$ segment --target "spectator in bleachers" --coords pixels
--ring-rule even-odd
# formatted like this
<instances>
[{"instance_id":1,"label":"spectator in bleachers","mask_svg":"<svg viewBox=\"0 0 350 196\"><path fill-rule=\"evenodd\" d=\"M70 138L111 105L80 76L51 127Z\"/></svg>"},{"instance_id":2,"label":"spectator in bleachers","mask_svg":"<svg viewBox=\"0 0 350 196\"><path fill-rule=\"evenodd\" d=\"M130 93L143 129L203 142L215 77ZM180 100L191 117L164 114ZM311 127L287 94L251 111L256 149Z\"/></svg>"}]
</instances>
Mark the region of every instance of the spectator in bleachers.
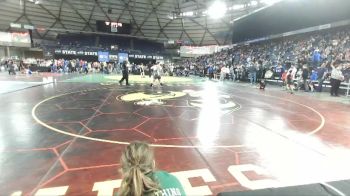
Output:
<instances>
[{"instance_id":1,"label":"spectator in bleachers","mask_svg":"<svg viewBox=\"0 0 350 196\"><path fill-rule=\"evenodd\" d=\"M10 76L12 73L12 75L16 75L15 68L15 63L14 65L13 61L9 60L11 61L8 61L8 66L7 64L8 68L8 72Z\"/></svg>"},{"instance_id":2,"label":"spectator in bleachers","mask_svg":"<svg viewBox=\"0 0 350 196\"><path fill-rule=\"evenodd\" d=\"M230 76L231 81L235 81L236 76L235 75L234 66L232 66L234 65L230 66L229 70Z\"/></svg>"},{"instance_id":3,"label":"spectator in bleachers","mask_svg":"<svg viewBox=\"0 0 350 196\"><path fill-rule=\"evenodd\" d=\"M320 62L321 62L321 55L318 49L317 48L314 52L312 61L313 65L313 68L317 68L318 67Z\"/></svg>"},{"instance_id":4,"label":"spectator in bleachers","mask_svg":"<svg viewBox=\"0 0 350 196\"><path fill-rule=\"evenodd\" d=\"M318 75L316 69L313 69L311 72L310 81L309 85L311 89L312 92L314 92L316 88L314 87L316 87L316 83L318 83Z\"/></svg>"},{"instance_id":5,"label":"spectator in bleachers","mask_svg":"<svg viewBox=\"0 0 350 196\"><path fill-rule=\"evenodd\" d=\"M309 70L309 69L307 65L303 65L302 74L303 84L304 90L305 92L309 92L309 83L308 78L309 80L309 73L310 75Z\"/></svg>"},{"instance_id":6,"label":"spectator in bleachers","mask_svg":"<svg viewBox=\"0 0 350 196\"><path fill-rule=\"evenodd\" d=\"M250 65L250 67L248 67L248 70L250 82L252 85L256 83L257 72L257 68L255 64L255 62L252 62Z\"/></svg>"},{"instance_id":7,"label":"spectator in bleachers","mask_svg":"<svg viewBox=\"0 0 350 196\"><path fill-rule=\"evenodd\" d=\"M281 79L283 74L285 71L282 65L280 63L275 69L276 76L275 74L275 76L279 78L280 79Z\"/></svg>"},{"instance_id":8,"label":"spectator in bleachers","mask_svg":"<svg viewBox=\"0 0 350 196\"><path fill-rule=\"evenodd\" d=\"M327 71L326 66L327 62L323 62L325 63L322 63L321 68L320 66L317 70L317 77L318 85L317 92L322 92L323 84L324 80L326 79L326 75Z\"/></svg>"},{"instance_id":9,"label":"spectator in bleachers","mask_svg":"<svg viewBox=\"0 0 350 196\"><path fill-rule=\"evenodd\" d=\"M212 65L211 64L208 68L209 80L210 78L210 80L214 78L214 69Z\"/></svg>"}]
</instances>

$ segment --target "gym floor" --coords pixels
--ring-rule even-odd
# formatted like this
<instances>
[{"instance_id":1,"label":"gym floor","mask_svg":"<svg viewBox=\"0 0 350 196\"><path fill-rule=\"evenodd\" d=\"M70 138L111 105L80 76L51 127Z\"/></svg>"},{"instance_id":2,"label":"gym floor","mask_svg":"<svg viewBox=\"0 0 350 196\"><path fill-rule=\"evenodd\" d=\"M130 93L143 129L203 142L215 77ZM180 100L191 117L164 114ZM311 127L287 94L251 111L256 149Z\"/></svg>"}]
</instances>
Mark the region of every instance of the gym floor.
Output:
<instances>
[{"instance_id":1,"label":"gym floor","mask_svg":"<svg viewBox=\"0 0 350 196\"><path fill-rule=\"evenodd\" d=\"M148 141L154 148L157 168L171 172L179 178L189 195L210 195L225 191L239 191L272 187L278 187L350 179L350 114L348 98L324 99L325 95L289 94L276 87L269 86L263 91L242 83L208 81L204 79L167 77L163 78L165 85L150 87L150 78L130 77L131 86L119 86L117 75L79 75L41 74L29 76L11 76L0 74L0 120L0 195L111 195L116 192L120 182L119 163L121 152L128 142L136 140Z\"/></svg>"}]
</instances>

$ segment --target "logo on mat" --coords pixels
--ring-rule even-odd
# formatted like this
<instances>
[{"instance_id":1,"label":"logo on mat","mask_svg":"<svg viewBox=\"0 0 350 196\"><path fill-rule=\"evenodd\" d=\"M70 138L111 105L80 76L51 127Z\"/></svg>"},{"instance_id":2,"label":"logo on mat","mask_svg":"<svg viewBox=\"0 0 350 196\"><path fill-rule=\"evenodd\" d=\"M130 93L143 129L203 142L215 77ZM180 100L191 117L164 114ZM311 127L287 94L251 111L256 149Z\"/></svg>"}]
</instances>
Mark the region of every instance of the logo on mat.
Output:
<instances>
[{"instance_id":1,"label":"logo on mat","mask_svg":"<svg viewBox=\"0 0 350 196\"><path fill-rule=\"evenodd\" d=\"M234 102L231 96L224 94L210 95L206 95L204 91L186 90L181 91L177 91L159 92L153 93L155 92L136 92L123 95L117 98L118 99L127 102L132 102L137 105L149 106L154 105L166 105L168 100L179 99L187 101L187 107L192 107L204 109L212 108L216 110L220 110L221 113L226 113L231 111L235 111L240 109L240 105Z\"/></svg>"},{"instance_id":2,"label":"logo on mat","mask_svg":"<svg viewBox=\"0 0 350 196\"><path fill-rule=\"evenodd\" d=\"M182 92L169 91L169 92L148 93L144 92L139 92L127 94L120 97L119 99L123 101L129 102L133 102L137 105L164 105L166 100L178 98L182 97L186 95L186 93Z\"/></svg>"}]
</instances>

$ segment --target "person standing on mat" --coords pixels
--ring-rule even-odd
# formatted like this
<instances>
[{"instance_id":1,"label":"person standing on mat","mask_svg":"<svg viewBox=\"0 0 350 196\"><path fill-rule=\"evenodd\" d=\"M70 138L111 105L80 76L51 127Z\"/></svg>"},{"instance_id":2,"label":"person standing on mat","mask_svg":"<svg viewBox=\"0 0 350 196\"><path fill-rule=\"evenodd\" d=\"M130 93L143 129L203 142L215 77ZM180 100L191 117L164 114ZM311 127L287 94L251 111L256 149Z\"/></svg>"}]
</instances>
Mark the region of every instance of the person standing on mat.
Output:
<instances>
[{"instance_id":1,"label":"person standing on mat","mask_svg":"<svg viewBox=\"0 0 350 196\"><path fill-rule=\"evenodd\" d=\"M128 76L129 75L128 70L127 63L125 60L122 64L122 72L123 76L121 80L119 82L120 85L122 85L122 83L124 80L124 79L126 80L126 84L127 86L129 85Z\"/></svg>"},{"instance_id":2,"label":"person standing on mat","mask_svg":"<svg viewBox=\"0 0 350 196\"><path fill-rule=\"evenodd\" d=\"M148 68L148 73L150 79L152 75L152 65L150 61L147 66Z\"/></svg>"},{"instance_id":3,"label":"person standing on mat","mask_svg":"<svg viewBox=\"0 0 350 196\"><path fill-rule=\"evenodd\" d=\"M15 68L15 66L12 60L8 62L8 71L9 75L14 74L12 75L16 75Z\"/></svg>"},{"instance_id":4,"label":"person standing on mat","mask_svg":"<svg viewBox=\"0 0 350 196\"><path fill-rule=\"evenodd\" d=\"M153 72L153 81L150 86L152 87L153 86L156 79L158 79L159 82L162 87L163 85L161 81L162 67L158 62L157 64L156 64L151 68Z\"/></svg>"},{"instance_id":5,"label":"person standing on mat","mask_svg":"<svg viewBox=\"0 0 350 196\"><path fill-rule=\"evenodd\" d=\"M185 191L180 182L175 176L167 172L158 170L155 169L155 164L154 155L153 151L147 143L141 142L136 141L129 144L122 153L120 161L121 165L121 171L123 178L118 193L114 195L124 196L154 196L171 195L182 196L186 195Z\"/></svg>"},{"instance_id":6,"label":"person standing on mat","mask_svg":"<svg viewBox=\"0 0 350 196\"><path fill-rule=\"evenodd\" d=\"M145 65L144 67L143 63L141 63L140 68L140 72L141 78L144 78L145 76Z\"/></svg>"}]
</instances>

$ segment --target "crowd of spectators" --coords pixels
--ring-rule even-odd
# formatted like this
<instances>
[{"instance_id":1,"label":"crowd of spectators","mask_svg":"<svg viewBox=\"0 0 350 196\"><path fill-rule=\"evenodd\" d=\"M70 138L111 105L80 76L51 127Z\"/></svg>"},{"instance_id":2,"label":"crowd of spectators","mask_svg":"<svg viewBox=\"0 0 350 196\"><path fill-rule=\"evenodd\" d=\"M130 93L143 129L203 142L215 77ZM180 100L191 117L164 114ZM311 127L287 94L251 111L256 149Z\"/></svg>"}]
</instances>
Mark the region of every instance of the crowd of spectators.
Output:
<instances>
[{"instance_id":1,"label":"crowd of spectators","mask_svg":"<svg viewBox=\"0 0 350 196\"><path fill-rule=\"evenodd\" d=\"M73 59L69 60L65 59L39 59L30 58L26 59L18 60L12 59L2 59L0 62L0 71L8 71L9 75L16 75L16 73L27 74L31 74L36 72L40 69L42 72L61 73L85 73L83 74L92 73L101 73L106 74L117 73L121 73L122 69L121 64L122 62L118 63L117 61L105 62L92 61L88 61L80 59ZM155 62L141 63L134 63L127 61L127 68L129 73L138 75L142 73L151 74L151 68ZM161 64L165 75L173 75L174 68L172 64Z\"/></svg>"},{"instance_id":2,"label":"crowd of spectators","mask_svg":"<svg viewBox=\"0 0 350 196\"><path fill-rule=\"evenodd\" d=\"M216 77L220 77L221 80L225 78L235 80L248 80L253 84L263 78L284 80L285 84L289 69L294 69L291 73L293 81L300 85L295 85L295 89L303 89L307 91L314 86L317 86L316 90L320 91L323 89L317 85L325 80L331 80L332 70L336 69L340 70L343 76L338 78L342 81L348 81L350 76L350 27L346 27L341 29L335 29L323 32L312 33L290 37L236 46L230 49L221 51L210 55L206 55L195 58L185 59L178 63L176 67L181 67L188 70L203 76Z\"/></svg>"},{"instance_id":3,"label":"crowd of spectators","mask_svg":"<svg viewBox=\"0 0 350 196\"><path fill-rule=\"evenodd\" d=\"M42 59L34 59L30 58L30 59L17 60L11 59L6 59L8 60L3 59L0 63L1 71L8 71L10 75L16 75L17 72L24 74L31 74L37 71L40 67L44 72L61 73L85 73L94 72L92 73L98 72L109 73L113 71L115 67L113 63L94 62L90 62L79 59L68 60L62 59L52 59L48 60Z\"/></svg>"}]
</instances>

